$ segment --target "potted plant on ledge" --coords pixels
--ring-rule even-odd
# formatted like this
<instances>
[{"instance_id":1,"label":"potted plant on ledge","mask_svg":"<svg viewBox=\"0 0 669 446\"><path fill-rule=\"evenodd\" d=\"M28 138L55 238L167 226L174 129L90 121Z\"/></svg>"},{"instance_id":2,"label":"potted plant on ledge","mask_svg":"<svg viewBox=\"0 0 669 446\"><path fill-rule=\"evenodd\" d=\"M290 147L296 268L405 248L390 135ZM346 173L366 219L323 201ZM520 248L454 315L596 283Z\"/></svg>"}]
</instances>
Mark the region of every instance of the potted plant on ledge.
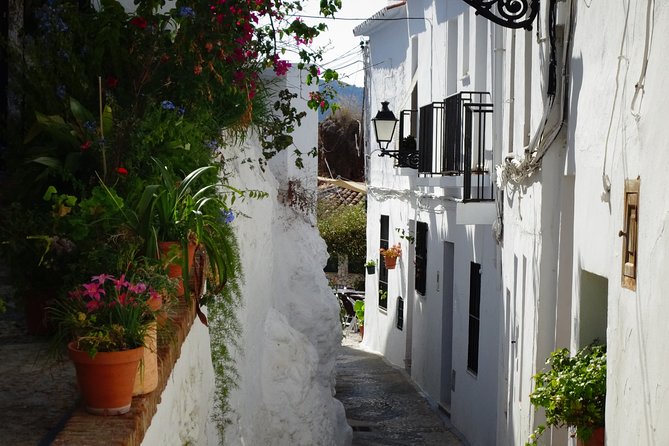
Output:
<instances>
[{"instance_id":1,"label":"potted plant on ledge","mask_svg":"<svg viewBox=\"0 0 669 446\"><path fill-rule=\"evenodd\" d=\"M376 261L372 260L368 260L365 264L366 269L368 274L375 274Z\"/></svg>"},{"instance_id":2,"label":"potted plant on ledge","mask_svg":"<svg viewBox=\"0 0 669 446\"><path fill-rule=\"evenodd\" d=\"M354 309L356 317L360 331L361 337L364 337L364 323L365 305L364 300L359 300L354 303Z\"/></svg>"},{"instance_id":3,"label":"potted plant on ledge","mask_svg":"<svg viewBox=\"0 0 669 446\"><path fill-rule=\"evenodd\" d=\"M591 345L581 350L574 356L570 356L569 350L565 348L553 352L546 362L552 368L538 373L533 377L535 386L534 390L530 395L530 402L537 408L541 407L545 409L546 423L541 425L531 434L527 445L534 446L547 427L560 427L569 426L575 428L573 435L587 446L604 445L605 400L606 396L606 347L602 345Z\"/></svg>"},{"instance_id":4,"label":"potted plant on ledge","mask_svg":"<svg viewBox=\"0 0 669 446\"><path fill-rule=\"evenodd\" d=\"M397 257L401 257L402 251L401 247L399 243L398 243L388 248L380 248L380 254L384 257L384 261L386 269L394 269L396 266Z\"/></svg>"},{"instance_id":5,"label":"potted plant on ledge","mask_svg":"<svg viewBox=\"0 0 669 446\"><path fill-rule=\"evenodd\" d=\"M50 310L57 328L55 340L59 345L67 344L69 356L75 365L78 383L88 412L101 415L116 415L128 412L131 406L133 387L139 363L143 355L147 331L155 319L154 302L161 299L159 294L142 282L130 283L123 274L117 279L106 273L91 278L90 282L83 284L70 293L69 298L61 300Z\"/></svg>"}]
</instances>

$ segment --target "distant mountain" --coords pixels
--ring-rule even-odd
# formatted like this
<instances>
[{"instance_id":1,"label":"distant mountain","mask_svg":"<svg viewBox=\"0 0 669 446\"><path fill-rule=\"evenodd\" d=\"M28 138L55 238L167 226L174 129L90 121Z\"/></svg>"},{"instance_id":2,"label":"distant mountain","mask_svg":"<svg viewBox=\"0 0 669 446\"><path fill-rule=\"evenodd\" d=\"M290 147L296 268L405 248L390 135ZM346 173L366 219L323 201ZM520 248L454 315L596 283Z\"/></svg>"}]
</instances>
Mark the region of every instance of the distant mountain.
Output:
<instances>
[{"instance_id":1,"label":"distant mountain","mask_svg":"<svg viewBox=\"0 0 669 446\"><path fill-rule=\"evenodd\" d=\"M336 102L348 107L360 110L362 106L364 95L364 88L339 82L334 82L332 84L337 94ZM331 112L328 110L324 113L319 112L319 122L321 122L329 116ZM321 90L324 88L322 85Z\"/></svg>"}]
</instances>

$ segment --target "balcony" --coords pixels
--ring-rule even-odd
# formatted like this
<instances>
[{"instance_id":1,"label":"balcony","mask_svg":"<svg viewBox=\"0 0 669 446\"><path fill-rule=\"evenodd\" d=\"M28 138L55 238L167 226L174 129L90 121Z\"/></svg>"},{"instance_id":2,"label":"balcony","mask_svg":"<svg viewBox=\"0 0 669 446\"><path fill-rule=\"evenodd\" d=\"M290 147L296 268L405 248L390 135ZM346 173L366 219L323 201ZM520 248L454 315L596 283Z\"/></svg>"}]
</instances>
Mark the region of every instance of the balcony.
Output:
<instances>
[{"instance_id":1,"label":"balcony","mask_svg":"<svg viewBox=\"0 0 669 446\"><path fill-rule=\"evenodd\" d=\"M435 102L424 106L417 110L403 110L400 116L400 142L399 147L400 157L399 166L417 168L420 176L429 178L450 176L458 177L452 184L461 189L463 202L494 200L494 184L491 177L493 162L491 118L493 108L489 92L462 92L447 98L444 102Z\"/></svg>"}]
</instances>

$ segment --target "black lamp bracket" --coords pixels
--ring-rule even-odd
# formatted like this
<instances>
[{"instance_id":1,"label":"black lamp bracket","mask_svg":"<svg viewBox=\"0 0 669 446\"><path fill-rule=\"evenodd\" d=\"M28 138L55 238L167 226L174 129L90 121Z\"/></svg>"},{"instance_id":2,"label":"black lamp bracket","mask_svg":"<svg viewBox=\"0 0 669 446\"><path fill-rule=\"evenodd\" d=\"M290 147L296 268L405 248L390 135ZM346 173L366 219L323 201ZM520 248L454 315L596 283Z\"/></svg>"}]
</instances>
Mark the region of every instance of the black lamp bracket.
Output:
<instances>
[{"instance_id":1,"label":"black lamp bracket","mask_svg":"<svg viewBox=\"0 0 669 446\"><path fill-rule=\"evenodd\" d=\"M532 24L539 11L539 0L462 0L471 6L476 10L476 14L480 15L497 24L504 27L514 29L525 28L523 29L532 30Z\"/></svg>"}]
</instances>

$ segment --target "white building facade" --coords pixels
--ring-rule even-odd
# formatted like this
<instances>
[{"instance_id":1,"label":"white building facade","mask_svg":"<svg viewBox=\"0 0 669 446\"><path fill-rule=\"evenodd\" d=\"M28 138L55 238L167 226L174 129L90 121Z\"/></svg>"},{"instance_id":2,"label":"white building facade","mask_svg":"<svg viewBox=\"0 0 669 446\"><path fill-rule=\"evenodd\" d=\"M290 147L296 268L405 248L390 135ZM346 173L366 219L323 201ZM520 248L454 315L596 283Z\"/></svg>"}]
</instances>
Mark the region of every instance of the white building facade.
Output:
<instances>
[{"instance_id":1,"label":"white building facade","mask_svg":"<svg viewBox=\"0 0 669 446\"><path fill-rule=\"evenodd\" d=\"M364 347L382 354L392 363L406 370L431 401L450 414L453 424L473 446L495 444L497 420L497 401L501 276L499 268L499 249L491 229L496 218L493 168L498 155L493 153L492 77L490 68L493 58L490 22L478 17L461 0L394 2L355 29L354 34L367 37L367 94L365 104L368 140L367 151L368 215L368 258L380 261L376 274L367 276ZM371 122L384 100L400 121L393 141L387 148L394 156L382 156ZM403 250L395 269L386 270L378 249L399 243ZM447 128L444 118L447 109L460 117Z\"/></svg>"},{"instance_id":2,"label":"white building facade","mask_svg":"<svg viewBox=\"0 0 669 446\"><path fill-rule=\"evenodd\" d=\"M368 276L364 344L407 370L432 401L450 410L452 424L474 445L522 445L544 417L529 404L533 375L542 369L551 351L567 346L573 353L594 341L607 344L606 445L657 445L667 443L669 410L666 367L668 324L661 319L669 312L669 302L663 298L669 286L664 260L669 254L666 230L669 206L661 196L663 168L669 165L669 126L665 125L663 110L669 42L659 31L669 26L669 8L665 2L582 2L574 0L542 0L531 30L504 28L478 15L462 0L410 0L389 5L354 31L368 38L367 116L368 128L368 257L377 259L379 246L400 242L404 251L396 269ZM389 148L396 157L380 157L371 121L386 100L400 122ZM544 434L540 445L576 445L565 428ZM472 353L478 353L477 373L472 372ZM375 296L386 288L386 302ZM401 236L415 236L414 244ZM471 348L477 334L478 350Z\"/></svg>"},{"instance_id":3,"label":"white building facade","mask_svg":"<svg viewBox=\"0 0 669 446\"><path fill-rule=\"evenodd\" d=\"M500 410L498 444L520 445L542 419L530 406L531 376L542 368L552 350L568 346L573 352L595 341L607 344L606 445L664 444L669 436L669 427L659 421L669 417L667 398L667 324L660 319L669 307L663 296L669 286L664 264L669 245L665 231L669 207L660 195L663 166L669 165L669 158L663 146L669 134L661 112L664 101L661 85L666 82L669 41L656 32L669 24L669 8L662 2L611 2L544 1L532 30L505 31L503 76L504 122L501 131L506 161L500 175L504 186L503 295L501 377ZM543 444L575 444L564 429L543 436Z\"/></svg>"}]
</instances>

